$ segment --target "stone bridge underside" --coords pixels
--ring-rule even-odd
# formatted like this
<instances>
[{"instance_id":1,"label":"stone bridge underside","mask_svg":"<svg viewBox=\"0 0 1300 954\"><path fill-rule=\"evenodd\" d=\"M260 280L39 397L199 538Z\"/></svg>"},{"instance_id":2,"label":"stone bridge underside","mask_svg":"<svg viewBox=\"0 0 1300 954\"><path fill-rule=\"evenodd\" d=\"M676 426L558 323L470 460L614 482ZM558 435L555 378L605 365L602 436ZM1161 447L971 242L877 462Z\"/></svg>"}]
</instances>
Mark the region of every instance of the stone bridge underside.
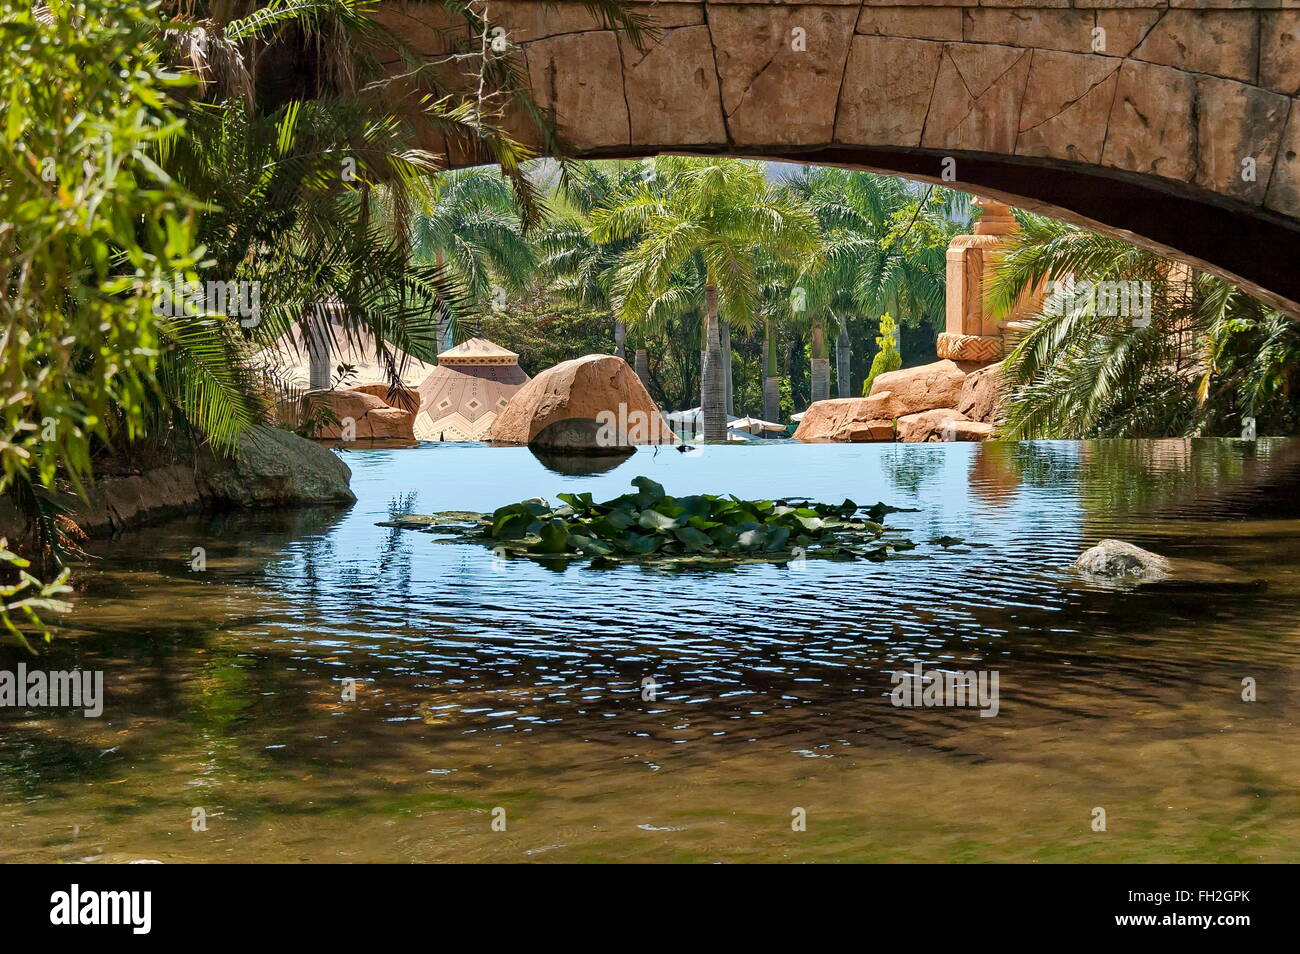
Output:
<instances>
[{"instance_id":1,"label":"stone bridge underside","mask_svg":"<svg viewBox=\"0 0 1300 954\"><path fill-rule=\"evenodd\" d=\"M1300 18L1300 0L945 0L836 0L742 3L729 0L673 0L632 6L653 16L663 33L641 49L604 24L581 3L492 0L484 6L544 107L550 108L569 150L579 156L646 156L662 152L721 153L872 168L974 191L1114 234L1229 277L1292 314L1300 315ZM393 1L377 15L430 57L447 49L435 8ZM944 181L945 159L950 159L955 181ZM537 137L518 124L520 136L535 143Z\"/></svg>"}]
</instances>

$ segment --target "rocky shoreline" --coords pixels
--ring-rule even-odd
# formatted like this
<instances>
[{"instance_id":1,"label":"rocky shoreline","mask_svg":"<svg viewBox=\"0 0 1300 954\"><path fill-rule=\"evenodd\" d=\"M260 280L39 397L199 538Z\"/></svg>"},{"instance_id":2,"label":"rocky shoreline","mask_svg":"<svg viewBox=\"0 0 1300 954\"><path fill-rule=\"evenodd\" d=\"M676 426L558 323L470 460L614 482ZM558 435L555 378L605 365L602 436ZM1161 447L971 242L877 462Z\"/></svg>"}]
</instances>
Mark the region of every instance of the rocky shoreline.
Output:
<instances>
[{"instance_id":1,"label":"rocky shoreline","mask_svg":"<svg viewBox=\"0 0 1300 954\"><path fill-rule=\"evenodd\" d=\"M199 511L263 507L290 507L354 503L356 498L349 488L351 470L340 456L318 443L279 428L256 427L246 436L235 459L222 459L206 451L189 455L190 459L129 475L104 477L91 487L85 500L68 492L63 499L70 517L89 538L110 536L127 529ZM0 536L21 547L29 529L27 522L10 498L0 498Z\"/></svg>"},{"instance_id":2,"label":"rocky shoreline","mask_svg":"<svg viewBox=\"0 0 1300 954\"><path fill-rule=\"evenodd\" d=\"M795 440L814 442L875 442L982 441L992 436L997 422L1001 382L998 366L943 359L932 363L881 374L873 381L870 396L825 400L811 404L794 435Z\"/></svg>"}]
</instances>

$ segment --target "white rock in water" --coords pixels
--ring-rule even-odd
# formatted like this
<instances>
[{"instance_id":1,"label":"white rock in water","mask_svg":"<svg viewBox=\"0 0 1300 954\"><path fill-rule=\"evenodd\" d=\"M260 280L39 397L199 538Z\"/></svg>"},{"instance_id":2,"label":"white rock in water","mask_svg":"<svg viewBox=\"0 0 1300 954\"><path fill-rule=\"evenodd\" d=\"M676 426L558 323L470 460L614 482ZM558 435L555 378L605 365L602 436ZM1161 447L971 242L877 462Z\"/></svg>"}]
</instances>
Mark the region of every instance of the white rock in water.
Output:
<instances>
[{"instance_id":1,"label":"white rock in water","mask_svg":"<svg viewBox=\"0 0 1300 954\"><path fill-rule=\"evenodd\" d=\"M1166 578L1170 572L1170 561L1165 557L1123 541L1106 539L1084 553L1076 560L1074 567L1077 571L1091 575L1112 578L1135 577L1145 580L1158 580Z\"/></svg>"}]
</instances>

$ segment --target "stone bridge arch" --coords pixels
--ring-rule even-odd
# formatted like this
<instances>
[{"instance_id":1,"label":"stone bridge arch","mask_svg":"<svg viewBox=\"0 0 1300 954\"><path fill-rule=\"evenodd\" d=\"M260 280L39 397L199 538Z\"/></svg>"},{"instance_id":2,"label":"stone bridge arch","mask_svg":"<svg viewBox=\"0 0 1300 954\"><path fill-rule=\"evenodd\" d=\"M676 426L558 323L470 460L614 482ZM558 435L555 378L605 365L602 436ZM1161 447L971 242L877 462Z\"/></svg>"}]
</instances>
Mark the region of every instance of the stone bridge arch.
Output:
<instances>
[{"instance_id":1,"label":"stone bridge arch","mask_svg":"<svg viewBox=\"0 0 1300 954\"><path fill-rule=\"evenodd\" d=\"M715 153L871 168L973 191L1122 237L1229 278L1293 315L1300 315L1300 112L1300 9L1287 9L1295 0L767 0L666 0L632 7L652 16L662 33L641 49L577 1L493 0L482 5L574 156L635 157L666 153ZM376 15L430 57L446 49L435 7L390 1ZM455 165L476 161L453 153Z\"/></svg>"}]
</instances>

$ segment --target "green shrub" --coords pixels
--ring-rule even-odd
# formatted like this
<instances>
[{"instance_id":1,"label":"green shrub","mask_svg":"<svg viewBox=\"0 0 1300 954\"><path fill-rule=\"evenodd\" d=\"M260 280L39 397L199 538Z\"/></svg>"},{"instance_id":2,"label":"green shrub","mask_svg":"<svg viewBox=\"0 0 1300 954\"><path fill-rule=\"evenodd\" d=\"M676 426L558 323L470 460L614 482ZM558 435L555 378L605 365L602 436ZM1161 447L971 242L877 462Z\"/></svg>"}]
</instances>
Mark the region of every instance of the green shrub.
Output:
<instances>
[{"instance_id":1,"label":"green shrub","mask_svg":"<svg viewBox=\"0 0 1300 954\"><path fill-rule=\"evenodd\" d=\"M900 369L902 362L900 353L897 346L897 324L891 315L886 312L880 317L879 334L876 338L877 351L873 359L869 373L863 384L862 396L868 396L874 379L881 374Z\"/></svg>"}]
</instances>

